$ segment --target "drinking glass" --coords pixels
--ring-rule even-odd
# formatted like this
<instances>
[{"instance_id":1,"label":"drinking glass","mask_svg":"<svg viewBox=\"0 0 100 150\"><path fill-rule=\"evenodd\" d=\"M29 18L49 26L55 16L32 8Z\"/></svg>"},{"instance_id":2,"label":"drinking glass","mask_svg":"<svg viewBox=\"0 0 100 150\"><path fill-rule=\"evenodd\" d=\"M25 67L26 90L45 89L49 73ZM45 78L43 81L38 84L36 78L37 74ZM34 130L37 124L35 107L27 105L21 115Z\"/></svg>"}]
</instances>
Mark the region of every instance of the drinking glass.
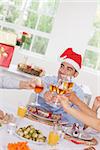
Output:
<instances>
[{"instance_id":1,"label":"drinking glass","mask_svg":"<svg viewBox=\"0 0 100 150\"><path fill-rule=\"evenodd\" d=\"M73 78L74 77L69 76L65 78L64 78L62 82L62 86L61 84L63 90L66 91L62 94L64 94L68 91L71 91L74 85Z\"/></svg>"},{"instance_id":2,"label":"drinking glass","mask_svg":"<svg viewBox=\"0 0 100 150\"><path fill-rule=\"evenodd\" d=\"M15 133L16 127L16 123L13 123L11 122L7 124L7 132L12 135L13 134Z\"/></svg>"},{"instance_id":3,"label":"drinking glass","mask_svg":"<svg viewBox=\"0 0 100 150\"><path fill-rule=\"evenodd\" d=\"M41 93L43 91L44 87L43 86L40 78L36 79L36 86L34 88L35 94L36 92L35 104L36 106L40 106L40 104L38 102L38 97L39 93Z\"/></svg>"},{"instance_id":4,"label":"drinking glass","mask_svg":"<svg viewBox=\"0 0 100 150\"><path fill-rule=\"evenodd\" d=\"M0 150L6 150L7 149L5 145L0 145Z\"/></svg>"},{"instance_id":5,"label":"drinking glass","mask_svg":"<svg viewBox=\"0 0 100 150\"><path fill-rule=\"evenodd\" d=\"M58 91L58 87L55 85L51 84L49 87L49 91L52 92L53 96L56 96ZM52 105L53 107L57 107L58 100L56 98L56 101L48 105Z\"/></svg>"},{"instance_id":6,"label":"drinking glass","mask_svg":"<svg viewBox=\"0 0 100 150\"><path fill-rule=\"evenodd\" d=\"M55 85L51 84L49 88L50 92L56 92L57 88Z\"/></svg>"},{"instance_id":7,"label":"drinking glass","mask_svg":"<svg viewBox=\"0 0 100 150\"><path fill-rule=\"evenodd\" d=\"M49 91L53 93L54 96L58 95L56 94L61 95L66 94L67 91L71 91L74 85L73 78L74 77L69 76L67 77L66 77L62 80L63 79L59 79L57 85L55 85L51 84L49 87ZM56 99L56 100L52 105L53 107L57 107L60 106L60 102L59 104L58 99Z\"/></svg>"},{"instance_id":8,"label":"drinking glass","mask_svg":"<svg viewBox=\"0 0 100 150\"><path fill-rule=\"evenodd\" d=\"M54 123L53 128L49 133L48 138L48 144L50 147L50 149L56 149L56 147L60 139L60 138L57 128L57 124Z\"/></svg>"},{"instance_id":9,"label":"drinking glass","mask_svg":"<svg viewBox=\"0 0 100 150\"><path fill-rule=\"evenodd\" d=\"M17 114L20 118L23 118L25 115L27 111L27 109L24 103L22 102L21 101L18 105Z\"/></svg>"}]
</instances>

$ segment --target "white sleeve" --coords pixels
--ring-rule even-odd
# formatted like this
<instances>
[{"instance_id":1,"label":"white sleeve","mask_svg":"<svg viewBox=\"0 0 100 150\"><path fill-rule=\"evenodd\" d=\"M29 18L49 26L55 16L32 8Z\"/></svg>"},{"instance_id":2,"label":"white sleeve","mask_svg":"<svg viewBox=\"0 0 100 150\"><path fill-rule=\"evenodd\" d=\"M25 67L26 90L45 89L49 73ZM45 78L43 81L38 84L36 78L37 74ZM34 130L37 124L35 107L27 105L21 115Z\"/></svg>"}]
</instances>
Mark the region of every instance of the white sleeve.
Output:
<instances>
[{"instance_id":1,"label":"white sleeve","mask_svg":"<svg viewBox=\"0 0 100 150\"><path fill-rule=\"evenodd\" d=\"M15 78L13 78L6 76L1 76L0 79L0 88L13 89L18 89L19 87L19 80Z\"/></svg>"}]
</instances>

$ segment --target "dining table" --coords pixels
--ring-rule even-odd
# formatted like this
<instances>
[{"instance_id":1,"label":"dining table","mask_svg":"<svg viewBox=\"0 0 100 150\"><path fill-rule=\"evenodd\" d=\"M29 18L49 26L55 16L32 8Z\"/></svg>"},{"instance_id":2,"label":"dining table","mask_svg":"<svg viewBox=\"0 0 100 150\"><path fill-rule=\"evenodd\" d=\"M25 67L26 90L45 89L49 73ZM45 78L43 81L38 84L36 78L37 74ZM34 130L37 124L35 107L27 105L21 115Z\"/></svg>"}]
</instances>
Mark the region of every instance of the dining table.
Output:
<instances>
[{"instance_id":1,"label":"dining table","mask_svg":"<svg viewBox=\"0 0 100 150\"><path fill-rule=\"evenodd\" d=\"M19 127L28 126L26 125L31 125L35 128L41 131L47 138L49 134L53 127L49 125L45 124L44 123L33 120L31 120L25 117L23 118L18 117L17 114L17 109L14 105L13 103L9 103L9 102L12 98L10 97L9 98L9 93L7 99L5 99L3 95L0 98L0 110L4 110L3 111L14 115L16 119L16 124L17 128ZM57 145L54 147L50 146L47 142L41 144L34 141L28 141L28 144L31 150L63 150L83 150L88 147L90 146L88 145L82 144L78 144L71 142L73 141L67 140L62 137L59 141ZM26 140L22 140L24 139L20 137L15 133L17 132L11 133L13 134L8 133L8 126L7 124L3 125L0 128L0 150L7 150L7 147L8 143L14 143L24 141ZM94 136L98 142L98 144L94 146L96 150L99 150L100 148L100 133L97 134L97 131L95 134L95 131L93 136ZM20 93L20 97L22 95L21 91ZM19 91L15 91L15 93L17 92ZM1 94L1 90L0 92ZM11 96L11 93L10 94ZM14 96L13 98L14 99Z\"/></svg>"}]
</instances>

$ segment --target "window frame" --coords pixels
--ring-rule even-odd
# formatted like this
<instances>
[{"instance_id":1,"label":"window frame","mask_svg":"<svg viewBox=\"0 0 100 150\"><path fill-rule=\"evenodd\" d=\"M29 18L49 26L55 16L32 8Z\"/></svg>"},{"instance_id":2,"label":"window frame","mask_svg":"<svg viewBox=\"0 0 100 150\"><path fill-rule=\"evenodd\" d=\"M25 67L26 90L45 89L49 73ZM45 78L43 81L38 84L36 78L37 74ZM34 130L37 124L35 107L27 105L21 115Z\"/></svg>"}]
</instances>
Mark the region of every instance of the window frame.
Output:
<instances>
[{"instance_id":1,"label":"window frame","mask_svg":"<svg viewBox=\"0 0 100 150\"><path fill-rule=\"evenodd\" d=\"M94 72L95 74L100 72L100 70L97 70L98 64L99 59L98 59L96 64L96 68L94 69L90 67L88 67L83 64L83 68L87 70L89 70L89 72ZM86 50L86 51L95 52L93 53L98 53L100 56L100 48L92 47L94 46L87 45ZM84 54L83 59L85 56L85 51Z\"/></svg>"},{"instance_id":2,"label":"window frame","mask_svg":"<svg viewBox=\"0 0 100 150\"><path fill-rule=\"evenodd\" d=\"M28 52L26 51L31 52L31 56L36 54L36 55L40 54L39 55L44 58L45 55L45 58L48 54L47 55L48 51L48 47L51 37L52 31L49 33L48 33L44 31L43 32L39 30L37 30L37 29L39 22L39 18L41 17L39 17L35 27L34 29L32 28L30 28L25 26L19 25L21 24L17 25L16 23L7 22L6 20L2 21L4 20L0 20L0 25L2 30L3 26L5 28L12 29L16 31L22 32L24 31L32 35L33 36L32 39L30 46L30 47L27 51L27 49L25 50L24 48L24 53ZM33 44L35 37L36 37L39 36L42 38L46 38L48 41L47 47L45 51L45 54L40 53L32 51ZM24 0L25 4L23 3L22 2L21 8L23 9L24 7L27 8L28 2L27 0ZM51 15L47 14L47 16L53 17L55 21L56 13L56 11L54 15ZM36 10L29 9L29 10L26 11L28 12L36 12ZM40 6L42 3L43 2L39 1L39 8ZM36 13L40 16L41 16L45 13L43 11L42 15L38 14L38 12ZM23 16L21 13L22 10L20 10L20 17L21 15ZM17 9L21 7L20 6L16 6ZM25 11L24 9L24 15L25 13L26 9ZM52 24L52 28L53 30L53 26ZM59 1L58 3L60 3ZM26 7L25 5L26 3ZM59 5L58 6L59 8Z\"/></svg>"}]
</instances>

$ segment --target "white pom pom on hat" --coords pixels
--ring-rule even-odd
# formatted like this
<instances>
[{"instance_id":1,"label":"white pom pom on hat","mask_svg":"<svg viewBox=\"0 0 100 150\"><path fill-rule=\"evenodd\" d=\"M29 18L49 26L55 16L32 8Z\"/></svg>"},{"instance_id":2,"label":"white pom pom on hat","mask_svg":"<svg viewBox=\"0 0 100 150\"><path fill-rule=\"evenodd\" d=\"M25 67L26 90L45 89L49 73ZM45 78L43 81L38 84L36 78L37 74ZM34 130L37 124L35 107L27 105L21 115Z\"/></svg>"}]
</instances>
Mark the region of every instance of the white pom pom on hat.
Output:
<instances>
[{"instance_id":1,"label":"white pom pom on hat","mask_svg":"<svg viewBox=\"0 0 100 150\"><path fill-rule=\"evenodd\" d=\"M72 48L69 48L65 50L60 56L60 60L63 61L64 61L72 65L76 70L77 71L79 72L80 68L81 70L82 60L82 56L79 54L75 52L74 52Z\"/></svg>"}]
</instances>

